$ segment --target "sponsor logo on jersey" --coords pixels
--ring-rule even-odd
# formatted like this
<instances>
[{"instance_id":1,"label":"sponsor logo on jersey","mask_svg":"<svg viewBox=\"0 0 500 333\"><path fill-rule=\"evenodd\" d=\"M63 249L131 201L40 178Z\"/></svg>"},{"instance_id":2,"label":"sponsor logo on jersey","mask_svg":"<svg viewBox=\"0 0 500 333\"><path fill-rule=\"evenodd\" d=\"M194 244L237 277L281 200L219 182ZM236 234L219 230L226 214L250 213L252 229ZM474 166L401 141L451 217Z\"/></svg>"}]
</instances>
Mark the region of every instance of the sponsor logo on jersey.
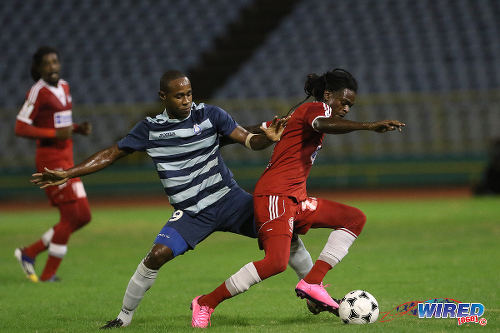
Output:
<instances>
[{"instance_id":1,"label":"sponsor logo on jersey","mask_svg":"<svg viewBox=\"0 0 500 333\"><path fill-rule=\"evenodd\" d=\"M158 134L158 139L163 139L175 136L175 132L163 132Z\"/></svg>"},{"instance_id":2,"label":"sponsor logo on jersey","mask_svg":"<svg viewBox=\"0 0 500 333\"><path fill-rule=\"evenodd\" d=\"M70 126L73 124L72 119L72 110L67 110L65 111L55 112L53 118L54 116L54 127L57 128L65 127Z\"/></svg>"}]
</instances>

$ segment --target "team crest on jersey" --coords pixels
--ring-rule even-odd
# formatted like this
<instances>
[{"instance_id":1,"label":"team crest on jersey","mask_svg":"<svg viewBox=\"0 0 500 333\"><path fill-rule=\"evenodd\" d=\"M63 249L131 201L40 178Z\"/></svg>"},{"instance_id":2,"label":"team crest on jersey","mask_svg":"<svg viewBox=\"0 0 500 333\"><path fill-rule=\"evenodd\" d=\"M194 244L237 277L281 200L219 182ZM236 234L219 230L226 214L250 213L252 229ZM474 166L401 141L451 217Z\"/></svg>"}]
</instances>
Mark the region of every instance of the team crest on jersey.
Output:
<instances>
[{"instance_id":1,"label":"team crest on jersey","mask_svg":"<svg viewBox=\"0 0 500 333\"><path fill-rule=\"evenodd\" d=\"M200 135L202 131L201 127L198 124L194 124L193 129L195 135Z\"/></svg>"},{"instance_id":2,"label":"team crest on jersey","mask_svg":"<svg viewBox=\"0 0 500 333\"><path fill-rule=\"evenodd\" d=\"M289 225L290 232L293 232L294 224L294 218L292 217L290 217L288 221Z\"/></svg>"}]
</instances>

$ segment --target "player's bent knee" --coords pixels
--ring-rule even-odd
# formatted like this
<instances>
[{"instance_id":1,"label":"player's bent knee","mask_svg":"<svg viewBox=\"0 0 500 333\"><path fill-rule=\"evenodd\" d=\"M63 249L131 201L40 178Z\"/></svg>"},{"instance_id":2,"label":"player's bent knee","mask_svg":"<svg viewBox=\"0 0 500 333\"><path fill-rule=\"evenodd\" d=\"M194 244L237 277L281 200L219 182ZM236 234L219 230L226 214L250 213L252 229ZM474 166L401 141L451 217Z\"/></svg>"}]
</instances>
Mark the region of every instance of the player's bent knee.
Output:
<instances>
[{"instance_id":1,"label":"player's bent knee","mask_svg":"<svg viewBox=\"0 0 500 333\"><path fill-rule=\"evenodd\" d=\"M77 212L78 212L75 217L77 224L82 226L90 222L91 220L91 212L87 201L79 200L78 204L78 208Z\"/></svg>"},{"instance_id":2,"label":"player's bent knee","mask_svg":"<svg viewBox=\"0 0 500 333\"><path fill-rule=\"evenodd\" d=\"M362 231L366 222L366 215L360 210L356 208L355 211L352 221L351 225L347 227L350 230L358 236Z\"/></svg>"},{"instance_id":3,"label":"player's bent knee","mask_svg":"<svg viewBox=\"0 0 500 333\"><path fill-rule=\"evenodd\" d=\"M173 251L168 247L162 244L155 244L146 257L144 261L145 266L150 269L154 269L156 270L160 268L164 264L174 258Z\"/></svg>"},{"instance_id":4,"label":"player's bent knee","mask_svg":"<svg viewBox=\"0 0 500 333\"><path fill-rule=\"evenodd\" d=\"M288 261L279 261L281 262L276 262L273 266L274 271L278 274L286 270L288 263Z\"/></svg>"}]
</instances>

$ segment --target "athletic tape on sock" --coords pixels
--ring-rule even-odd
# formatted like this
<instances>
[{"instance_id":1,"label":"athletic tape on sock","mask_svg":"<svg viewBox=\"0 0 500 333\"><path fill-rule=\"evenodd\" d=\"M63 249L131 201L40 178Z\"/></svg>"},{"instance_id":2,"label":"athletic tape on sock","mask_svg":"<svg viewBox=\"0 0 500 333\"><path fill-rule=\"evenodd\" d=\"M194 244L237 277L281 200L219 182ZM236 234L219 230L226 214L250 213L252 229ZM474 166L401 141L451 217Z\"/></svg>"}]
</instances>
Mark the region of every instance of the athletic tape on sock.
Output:
<instances>
[{"instance_id":1,"label":"athletic tape on sock","mask_svg":"<svg viewBox=\"0 0 500 333\"><path fill-rule=\"evenodd\" d=\"M61 258L62 258L66 255L67 251L67 246L53 243L50 243L48 249L49 256L50 255L54 257Z\"/></svg>"},{"instance_id":2,"label":"athletic tape on sock","mask_svg":"<svg viewBox=\"0 0 500 333\"><path fill-rule=\"evenodd\" d=\"M347 255L349 247L351 246L356 239L353 235L343 230L340 229L332 231L324 248L320 254L318 259L326 262L333 267L339 262Z\"/></svg>"},{"instance_id":3,"label":"athletic tape on sock","mask_svg":"<svg viewBox=\"0 0 500 333\"><path fill-rule=\"evenodd\" d=\"M55 229L51 228L45 232L42 236L41 239L43 243L46 247L48 247L51 240L54 234L54 230Z\"/></svg>"},{"instance_id":4,"label":"athletic tape on sock","mask_svg":"<svg viewBox=\"0 0 500 333\"><path fill-rule=\"evenodd\" d=\"M257 271L252 261L244 266L236 273L226 280L225 283L226 287L232 296L242 293L249 289L253 285L261 281Z\"/></svg>"}]
</instances>

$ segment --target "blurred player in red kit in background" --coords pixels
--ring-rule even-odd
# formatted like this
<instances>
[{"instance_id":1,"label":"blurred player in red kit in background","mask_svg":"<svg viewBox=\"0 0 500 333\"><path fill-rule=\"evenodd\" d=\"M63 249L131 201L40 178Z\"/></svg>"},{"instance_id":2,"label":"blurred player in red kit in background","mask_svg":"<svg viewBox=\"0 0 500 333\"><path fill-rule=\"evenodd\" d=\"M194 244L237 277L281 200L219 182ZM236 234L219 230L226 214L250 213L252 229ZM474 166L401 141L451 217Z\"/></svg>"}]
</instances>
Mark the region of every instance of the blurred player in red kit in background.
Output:
<instances>
[{"instance_id":1,"label":"blurred player in red kit in background","mask_svg":"<svg viewBox=\"0 0 500 333\"><path fill-rule=\"evenodd\" d=\"M326 273L342 260L364 227L366 217L359 209L328 200L309 197L306 188L306 182L313 163L321 147L325 134L342 134L360 130L369 130L383 133L403 128L405 124L396 120L385 120L373 122L359 122L343 119L356 100L357 82L349 72L341 69L335 69L322 75L310 74L305 84L306 100L313 95L315 102L304 103L294 110L279 141L275 147L270 163L259 180L254 191L254 210L255 222L258 233L259 244L265 252L264 259L246 264L211 293L196 297L192 302L192 326L204 328L210 324L210 317L216 306L223 301L246 291L253 285L285 270L290 253L289 249L293 233L304 234L311 228L328 228L333 229L318 259L310 271L297 285L295 289L298 297L305 298L321 311L326 310L336 314L339 305L326 291L322 282Z\"/></svg>"},{"instance_id":2,"label":"blurred player in red kit in background","mask_svg":"<svg viewBox=\"0 0 500 333\"><path fill-rule=\"evenodd\" d=\"M15 128L16 135L29 138L36 139L36 170L41 173L46 168L61 170L70 168L74 165L73 158L73 148L72 133L87 135L91 134L91 125L86 122L79 125L72 123L72 100L68 83L60 78L60 64L58 51L50 47L44 46L39 48L33 56L31 74L35 83L27 93L25 102L17 116ZM71 234L88 223L91 219L91 214L84 187L79 178L75 178L60 186L49 187L45 190L51 204L59 209L60 215L60 221L42 235L38 241L26 247L16 249L14 254L27 277L35 283L39 280L34 268L35 259L38 254L48 249L48 260L40 277L40 281L58 281L59 279L55 274L67 250L67 244Z\"/></svg>"}]
</instances>

